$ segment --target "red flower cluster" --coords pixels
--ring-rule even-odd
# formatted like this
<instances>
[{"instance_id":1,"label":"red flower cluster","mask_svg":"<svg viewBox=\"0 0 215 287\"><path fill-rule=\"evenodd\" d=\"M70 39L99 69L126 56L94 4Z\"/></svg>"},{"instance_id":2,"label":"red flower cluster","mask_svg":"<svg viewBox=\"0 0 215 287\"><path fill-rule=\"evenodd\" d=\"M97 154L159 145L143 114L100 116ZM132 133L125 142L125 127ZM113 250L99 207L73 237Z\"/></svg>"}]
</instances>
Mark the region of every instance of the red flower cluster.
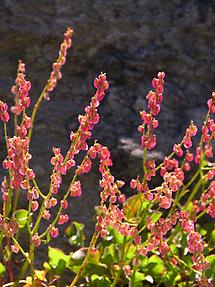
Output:
<instances>
[{"instance_id":1,"label":"red flower cluster","mask_svg":"<svg viewBox=\"0 0 215 287\"><path fill-rule=\"evenodd\" d=\"M215 113L215 92L212 93L212 98L207 101L209 102L207 102L210 113Z\"/></svg>"},{"instance_id":2,"label":"red flower cluster","mask_svg":"<svg viewBox=\"0 0 215 287\"><path fill-rule=\"evenodd\" d=\"M33 170L28 167L28 163L31 158L31 154L29 152L29 139L25 135L27 134L27 130L30 126L30 118L25 116L21 126L17 128L20 134L11 138L7 139L8 147L8 154L7 158L3 162L3 167L6 169L10 169L12 173L12 177L10 183L11 187L17 190L21 187L21 188L26 189L29 187L29 181L35 177Z\"/></svg>"},{"instance_id":3,"label":"red flower cluster","mask_svg":"<svg viewBox=\"0 0 215 287\"><path fill-rule=\"evenodd\" d=\"M29 91L31 88L31 83L30 81L26 81L24 77L24 74L20 74L18 85L17 99L15 101L15 106L12 107L11 110L14 114L19 115L28 107L29 107L31 101L29 96L28 95Z\"/></svg>"},{"instance_id":4,"label":"red flower cluster","mask_svg":"<svg viewBox=\"0 0 215 287\"><path fill-rule=\"evenodd\" d=\"M199 200L195 200L193 203L194 206L193 209L194 214L197 214L202 211L207 210L207 213L213 218L215 218L215 181L212 181L206 192L203 194L201 196Z\"/></svg>"},{"instance_id":5,"label":"red flower cluster","mask_svg":"<svg viewBox=\"0 0 215 287\"><path fill-rule=\"evenodd\" d=\"M191 138L196 135L197 131L197 129L196 124L195 126L193 122L191 122L190 126L186 129L186 133L183 139L183 144L186 149L190 149L192 146L192 142Z\"/></svg>"},{"instance_id":6,"label":"red flower cluster","mask_svg":"<svg viewBox=\"0 0 215 287\"><path fill-rule=\"evenodd\" d=\"M53 91L57 84L57 81L62 78L61 69L61 68L66 62L67 49L71 47L72 40L71 39L73 32L74 31L70 28L68 28L66 32L64 34L64 40L60 47L59 54L59 56L56 62L54 63L53 64L53 70L50 75L50 77L48 81L44 95L45 100L49 100L49 92Z\"/></svg>"},{"instance_id":7,"label":"red flower cluster","mask_svg":"<svg viewBox=\"0 0 215 287\"><path fill-rule=\"evenodd\" d=\"M161 72L159 73L158 74L158 78L154 78L152 82L152 86L154 87L155 91L155 92L150 91L147 96L148 103L148 107L150 111L150 113L148 113L144 110L140 112L141 119L143 120L143 124L138 127L138 131L142 134L141 141L141 145L143 148L147 148L149 150L153 149L156 145L156 137L154 133L154 128L155 130L158 126L158 121L152 116L157 116L160 110L160 105L163 99L163 94L162 96L164 85L165 72ZM147 127L147 131L145 131L145 127Z\"/></svg>"},{"instance_id":8,"label":"red flower cluster","mask_svg":"<svg viewBox=\"0 0 215 287\"><path fill-rule=\"evenodd\" d=\"M186 211L181 211L180 214L180 224L185 232L188 232L187 240L188 244L188 250L192 255L193 253L192 260L194 264L193 263L193 268L197 270L202 271L208 268L209 264L204 260L203 249L204 251L204 243L199 233L195 231L195 226L193 221L188 218L188 212Z\"/></svg>"},{"instance_id":9,"label":"red flower cluster","mask_svg":"<svg viewBox=\"0 0 215 287\"><path fill-rule=\"evenodd\" d=\"M95 78L94 85L97 90L95 94L91 99L90 105L85 108L85 115L79 116L79 123L80 123L78 131L75 133L71 132L70 137L72 142L69 150L65 158L63 156L59 148L53 148L54 156L51 160L51 164L55 167L54 171L51 177L52 183L52 193L56 194L62 182L62 175L66 174L67 170L75 166L75 162L74 158L76 154L83 150L87 150L88 146L86 140L91 137L91 130L93 129L94 125L98 123L99 119L99 115L97 109L101 100L104 98L105 92L108 88L109 85L104 74L101 73L98 78ZM76 173L77 175L89 172L92 164L90 158L86 157L82 164L77 168ZM75 188L76 191L74 191L74 187L72 187L71 194L73 196L78 196L82 193L80 189Z\"/></svg>"},{"instance_id":10,"label":"red flower cluster","mask_svg":"<svg viewBox=\"0 0 215 287\"><path fill-rule=\"evenodd\" d=\"M10 118L8 111L8 107L7 104L1 101L0 102L0 119L4 122L8 122Z\"/></svg>"},{"instance_id":11,"label":"red flower cluster","mask_svg":"<svg viewBox=\"0 0 215 287\"><path fill-rule=\"evenodd\" d=\"M16 99L18 93L19 83L23 78L24 80L25 75L24 77L25 71L25 64L20 60L19 60L17 72L17 76L15 81L15 85L12 86L11 91L15 96L15 103L17 99L17 97Z\"/></svg>"},{"instance_id":12,"label":"red flower cluster","mask_svg":"<svg viewBox=\"0 0 215 287\"><path fill-rule=\"evenodd\" d=\"M151 236L148 240L147 242L147 246L141 245L139 245L137 249L138 253L144 256L146 256L148 252L150 252L155 249L158 248L162 256L164 256L168 253L170 249L166 242L165 241L165 235L172 229L173 225L176 225L179 218L179 214L177 211L168 218L164 219L165 218L160 218L158 222L154 223L151 219L152 218L147 218L147 227L149 231L150 229Z\"/></svg>"}]
</instances>

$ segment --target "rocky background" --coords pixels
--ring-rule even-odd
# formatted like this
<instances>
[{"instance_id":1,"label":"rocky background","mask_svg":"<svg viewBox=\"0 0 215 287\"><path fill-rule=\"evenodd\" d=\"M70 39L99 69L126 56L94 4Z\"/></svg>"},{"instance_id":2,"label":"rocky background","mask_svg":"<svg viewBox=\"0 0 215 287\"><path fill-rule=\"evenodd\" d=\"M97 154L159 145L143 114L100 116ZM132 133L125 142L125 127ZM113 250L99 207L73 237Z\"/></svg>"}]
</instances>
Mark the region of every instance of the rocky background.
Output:
<instances>
[{"instance_id":1,"label":"rocky background","mask_svg":"<svg viewBox=\"0 0 215 287\"><path fill-rule=\"evenodd\" d=\"M106 72L110 83L109 92L100 109L102 119L94 131L94 138L110 148L114 163L113 174L120 178L130 178L140 172L142 155L139 146L139 135L136 129L140 122L138 111L146 107L145 96L151 88L151 79L160 71L166 71L165 95L160 116L160 127L157 132L158 142L157 152L153 155L158 159L171 150L172 145L180 140L191 119L199 125L206 114L206 102L215 86L215 1L207 0L174 0L170 1L162 0L71 0L1 0L0 11L0 99L13 103L13 98L10 91L15 79L18 60L22 59L26 64L26 78L32 81L31 99L35 102L50 74L52 63L57 57L59 45L63 39L63 33L68 25L74 28L73 46L69 52L67 62L63 69L63 78L51 96L51 101L43 104L37 116L32 145L33 165L39 178L44 192L49 179L51 150L52 146L61 147L65 152L69 145L69 129L75 130L78 126L77 117L84 109L94 91L93 80L101 71ZM84 193L83 197L70 203L71 218L85 222L87 226L87 231L91 230L91 220L93 213L93 206L98 203L99 197L97 182L98 176L94 172L84 180ZM1 150L3 145L3 136L1 132L0 137ZM1 160L5 156L1 153ZM23 203L26 195L23 194Z\"/></svg>"}]
</instances>

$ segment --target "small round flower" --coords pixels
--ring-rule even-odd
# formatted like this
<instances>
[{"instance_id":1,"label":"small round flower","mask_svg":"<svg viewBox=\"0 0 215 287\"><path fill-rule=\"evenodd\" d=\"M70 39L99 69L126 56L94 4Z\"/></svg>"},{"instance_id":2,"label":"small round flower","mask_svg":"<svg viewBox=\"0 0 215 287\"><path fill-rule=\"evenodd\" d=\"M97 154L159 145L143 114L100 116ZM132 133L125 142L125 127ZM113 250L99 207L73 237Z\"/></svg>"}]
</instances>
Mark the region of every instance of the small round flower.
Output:
<instances>
[{"instance_id":1,"label":"small round flower","mask_svg":"<svg viewBox=\"0 0 215 287\"><path fill-rule=\"evenodd\" d=\"M32 235L32 241L36 247L39 247L41 243L41 240L37 232L33 237Z\"/></svg>"},{"instance_id":2,"label":"small round flower","mask_svg":"<svg viewBox=\"0 0 215 287\"><path fill-rule=\"evenodd\" d=\"M52 238L56 238L58 236L59 232L58 228L52 227L51 231L50 229L50 234Z\"/></svg>"},{"instance_id":3,"label":"small round flower","mask_svg":"<svg viewBox=\"0 0 215 287\"><path fill-rule=\"evenodd\" d=\"M16 253L16 255L19 251L19 249L18 245L14 244L15 245L11 245L11 248L12 252Z\"/></svg>"}]
</instances>

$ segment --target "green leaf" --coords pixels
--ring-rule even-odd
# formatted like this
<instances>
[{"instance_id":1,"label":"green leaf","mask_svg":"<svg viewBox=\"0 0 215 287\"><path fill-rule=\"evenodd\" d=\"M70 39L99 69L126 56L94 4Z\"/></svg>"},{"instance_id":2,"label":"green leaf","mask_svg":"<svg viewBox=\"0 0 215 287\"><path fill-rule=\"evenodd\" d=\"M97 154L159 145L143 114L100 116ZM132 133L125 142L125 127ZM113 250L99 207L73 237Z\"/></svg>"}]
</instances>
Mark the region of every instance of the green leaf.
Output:
<instances>
[{"instance_id":1,"label":"green leaf","mask_svg":"<svg viewBox=\"0 0 215 287\"><path fill-rule=\"evenodd\" d=\"M111 282L108 277L104 276L100 276L96 274L93 274L90 279L91 280L90 285L90 287L109 287L111 286Z\"/></svg>"},{"instance_id":2,"label":"green leaf","mask_svg":"<svg viewBox=\"0 0 215 287\"><path fill-rule=\"evenodd\" d=\"M88 276L86 277L89 277L94 274L98 275L99 276L104 276L102 277L106 276L109 277L111 276L109 268L106 267L108 266L100 262L97 263L99 264L94 264L90 263L86 266L85 271L84 269L86 275Z\"/></svg>"},{"instance_id":3,"label":"green leaf","mask_svg":"<svg viewBox=\"0 0 215 287\"><path fill-rule=\"evenodd\" d=\"M56 276L57 275L62 275L62 274L66 268L66 262L62 259L60 259L55 269Z\"/></svg>"},{"instance_id":4,"label":"green leaf","mask_svg":"<svg viewBox=\"0 0 215 287\"><path fill-rule=\"evenodd\" d=\"M170 244L170 247L169 245L171 253L176 254L177 254L178 250L177 246L174 244Z\"/></svg>"},{"instance_id":5,"label":"green leaf","mask_svg":"<svg viewBox=\"0 0 215 287\"><path fill-rule=\"evenodd\" d=\"M75 221L74 221L66 228L65 233L69 239L69 243L73 246L79 247L83 247L84 246L85 236L83 231L84 227L84 224L79 223Z\"/></svg>"},{"instance_id":6,"label":"green leaf","mask_svg":"<svg viewBox=\"0 0 215 287\"><path fill-rule=\"evenodd\" d=\"M101 262L108 265L109 264L113 264L117 262L118 262L117 254L116 249L114 244L112 244L108 246L104 249L103 255L101 257Z\"/></svg>"},{"instance_id":7,"label":"green leaf","mask_svg":"<svg viewBox=\"0 0 215 287\"><path fill-rule=\"evenodd\" d=\"M215 242L215 231L214 229L211 233L211 240L214 244Z\"/></svg>"},{"instance_id":8,"label":"green leaf","mask_svg":"<svg viewBox=\"0 0 215 287\"><path fill-rule=\"evenodd\" d=\"M96 250L96 252L92 254L90 254L88 261L89 263L98 264L99 264L100 257L100 253L99 250Z\"/></svg>"},{"instance_id":9,"label":"green leaf","mask_svg":"<svg viewBox=\"0 0 215 287\"><path fill-rule=\"evenodd\" d=\"M203 236L205 236L207 234L207 230L206 229L202 227L198 224L197 226L196 224L196 228L199 233Z\"/></svg>"},{"instance_id":10,"label":"green leaf","mask_svg":"<svg viewBox=\"0 0 215 287\"><path fill-rule=\"evenodd\" d=\"M123 210L124 210L126 217L130 219L131 218L135 218L138 210L139 210L141 206L141 208L142 212L149 204L149 201L145 200L143 194L138 194L129 198L125 201Z\"/></svg>"},{"instance_id":11,"label":"green leaf","mask_svg":"<svg viewBox=\"0 0 215 287\"><path fill-rule=\"evenodd\" d=\"M136 245L135 247L132 243L132 246L131 244L126 254L126 258L129 259L135 258L134 257L134 256L136 252Z\"/></svg>"},{"instance_id":12,"label":"green leaf","mask_svg":"<svg viewBox=\"0 0 215 287\"><path fill-rule=\"evenodd\" d=\"M26 228L24 227L26 226L28 219L28 210L23 209L19 209L17 210L13 213L13 217L16 221L20 229Z\"/></svg>"},{"instance_id":13,"label":"green leaf","mask_svg":"<svg viewBox=\"0 0 215 287\"><path fill-rule=\"evenodd\" d=\"M0 262L0 276L2 276L6 270L5 266Z\"/></svg>"},{"instance_id":14,"label":"green leaf","mask_svg":"<svg viewBox=\"0 0 215 287\"><path fill-rule=\"evenodd\" d=\"M112 232L114 239L114 241L118 244L123 245L125 243L126 237L124 236L115 229L113 229Z\"/></svg>"},{"instance_id":15,"label":"green leaf","mask_svg":"<svg viewBox=\"0 0 215 287\"><path fill-rule=\"evenodd\" d=\"M205 259L208 263L209 261L210 267L205 271L205 275L206 273L207 278L211 278L211 276L214 281L215 279L215 254L214 254L207 256Z\"/></svg>"},{"instance_id":16,"label":"green leaf","mask_svg":"<svg viewBox=\"0 0 215 287\"><path fill-rule=\"evenodd\" d=\"M162 216L162 212L158 211L151 211L154 212L151 216L151 218L152 222L156 223L160 218Z\"/></svg>"},{"instance_id":17,"label":"green leaf","mask_svg":"<svg viewBox=\"0 0 215 287\"><path fill-rule=\"evenodd\" d=\"M138 271L135 271L133 279L136 287L136 283L141 282L145 280L145 275L142 273Z\"/></svg>"},{"instance_id":18,"label":"green leaf","mask_svg":"<svg viewBox=\"0 0 215 287\"><path fill-rule=\"evenodd\" d=\"M181 280L181 274L180 276L179 271L177 267L176 267L170 263L166 263L167 272L162 276L163 281L165 284L165 286L179 286L177 285L179 280Z\"/></svg>"},{"instance_id":19,"label":"green leaf","mask_svg":"<svg viewBox=\"0 0 215 287\"><path fill-rule=\"evenodd\" d=\"M157 255L153 255L148 259L147 269L148 273L153 277L156 278L158 278L164 274L166 270L163 260L158 256Z\"/></svg>"},{"instance_id":20,"label":"green leaf","mask_svg":"<svg viewBox=\"0 0 215 287\"><path fill-rule=\"evenodd\" d=\"M58 266L60 259L61 261L60 265L62 266L62 260L63 262L64 260L66 268L67 266L68 268L71 261L71 256L69 255L63 254L65 253L61 250L57 248L53 248L49 246L48 249L49 264L55 269Z\"/></svg>"},{"instance_id":21,"label":"green leaf","mask_svg":"<svg viewBox=\"0 0 215 287\"><path fill-rule=\"evenodd\" d=\"M181 287L190 287L190 283L185 281L183 282L178 283L178 286Z\"/></svg>"},{"instance_id":22,"label":"green leaf","mask_svg":"<svg viewBox=\"0 0 215 287\"><path fill-rule=\"evenodd\" d=\"M141 268L145 269L148 263L148 259L147 256L140 256L142 255L139 256L141 260L139 266L139 267L143 267Z\"/></svg>"},{"instance_id":23,"label":"green leaf","mask_svg":"<svg viewBox=\"0 0 215 287\"><path fill-rule=\"evenodd\" d=\"M43 266L45 270L49 271L47 272L53 271L53 269L50 265L50 264L47 263L49 262L44 262Z\"/></svg>"}]
</instances>

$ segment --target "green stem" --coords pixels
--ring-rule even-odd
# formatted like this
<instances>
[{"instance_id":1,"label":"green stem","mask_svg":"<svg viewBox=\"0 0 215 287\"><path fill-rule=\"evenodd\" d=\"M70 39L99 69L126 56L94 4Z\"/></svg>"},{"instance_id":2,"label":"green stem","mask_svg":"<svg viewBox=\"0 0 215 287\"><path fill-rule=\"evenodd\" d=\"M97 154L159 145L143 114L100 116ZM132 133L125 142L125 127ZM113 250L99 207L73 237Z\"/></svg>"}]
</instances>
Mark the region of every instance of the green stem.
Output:
<instances>
[{"instance_id":1,"label":"green stem","mask_svg":"<svg viewBox=\"0 0 215 287\"><path fill-rule=\"evenodd\" d=\"M25 265L23 265L18 278L14 283L12 286L14 287L18 287L20 281L25 275L27 271L27 269L29 265L29 263L27 259L24 264Z\"/></svg>"},{"instance_id":2,"label":"green stem","mask_svg":"<svg viewBox=\"0 0 215 287\"><path fill-rule=\"evenodd\" d=\"M207 209L206 209L204 210L200 213L200 214L196 216L196 220L200 219L201 217L207 213Z\"/></svg>"},{"instance_id":3,"label":"green stem","mask_svg":"<svg viewBox=\"0 0 215 287\"><path fill-rule=\"evenodd\" d=\"M119 268L118 273L117 271L115 278L114 276L114 280L111 286L111 287L115 287L117 283L118 282L121 275L122 270L120 269Z\"/></svg>"},{"instance_id":4,"label":"green stem","mask_svg":"<svg viewBox=\"0 0 215 287\"><path fill-rule=\"evenodd\" d=\"M145 182L146 166L144 165L146 164L147 156L147 150L148 149L144 148L143 153L143 177L142 182Z\"/></svg>"},{"instance_id":5,"label":"green stem","mask_svg":"<svg viewBox=\"0 0 215 287\"><path fill-rule=\"evenodd\" d=\"M36 234L39 227L40 222L42 218L43 213L45 209L45 202L49 200L52 194L52 181L50 181L49 191L48 193L43 200L39 213L37 217L37 219L32 231L32 235L35 235ZM53 175L55 171L55 170L54 168L52 174Z\"/></svg>"},{"instance_id":6,"label":"green stem","mask_svg":"<svg viewBox=\"0 0 215 287\"><path fill-rule=\"evenodd\" d=\"M40 238L42 238L47 235L47 234L57 222L59 218L61 212L63 208L61 204L59 207L59 209L55 218L47 230L43 232L40 236ZM71 188L75 181L77 177L77 174L75 174L66 193L63 198L63 200L66 200L70 193ZM41 215L42 217L42 214Z\"/></svg>"},{"instance_id":7,"label":"green stem","mask_svg":"<svg viewBox=\"0 0 215 287\"><path fill-rule=\"evenodd\" d=\"M18 203L19 197L20 189L17 189L15 192L15 196L14 201L13 208L12 212L14 213L16 210Z\"/></svg>"},{"instance_id":8,"label":"green stem","mask_svg":"<svg viewBox=\"0 0 215 287\"><path fill-rule=\"evenodd\" d=\"M198 191L203 181L201 177L198 182L195 186L195 187L189 197L185 205L184 206L185 209L187 209L187 208L194 197Z\"/></svg>"},{"instance_id":9,"label":"green stem","mask_svg":"<svg viewBox=\"0 0 215 287\"><path fill-rule=\"evenodd\" d=\"M11 209L11 204L12 190L11 186L9 186L9 190L6 203L5 214L6 218L9 214ZM5 122L4 123L4 132L5 142L7 151L7 153L9 149L8 145L8 143L7 139L8 141L7 130L7 126ZM12 177L12 175L11 170L9 168L9 172L8 170L10 181Z\"/></svg>"},{"instance_id":10,"label":"green stem","mask_svg":"<svg viewBox=\"0 0 215 287\"><path fill-rule=\"evenodd\" d=\"M46 199L46 197L41 191L37 184L35 179L32 179L32 181L34 185L40 196L44 199Z\"/></svg>"},{"instance_id":11,"label":"green stem","mask_svg":"<svg viewBox=\"0 0 215 287\"><path fill-rule=\"evenodd\" d=\"M30 253L29 251L30 262L31 260L30 265L30 269L32 281L32 287L35 287L35 283L34 270L34 255L35 247L31 239Z\"/></svg>"},{"instance_id":12,"label":"green stem","mask_svg":"<svg viewBox=\"0 0 215 287\"><path fill-rule=\"evenodd\" d=\"M178 257L178 256L174 255L173 256L180 264L184 266L188 269L195 272L196 273L200 275L202 275L202 273L194 269L188 265L182 260Z\"/></svg>"},{"instance_id":13,"label":"green stem","mask_svg":"<svg viewBox=\"0 0 215 287\"><path fill-rule=\"evenodd\" d=\"M55 218L47 230L43 232L40 236L40 238L42 238L46 236L47 234L58 221L59 218L62 210L63 208L61 204L59 207L59 209ZM73 185L76 180L76 179L78 175L76 174L74 174L73 178L66 193L63 198L63 200L67 200L68 197L70 193L72 185ZM80 165L81 166L83 164L85 160L88 155L86 155L82 161ZM42 214L41 215L42 217Z\"/></svg>"},{"instance_id":14,"label":"green stem","mask_svg":"<svg viewBox=\"0 0 215 287\"><path fill-rule=\"evenodd\" d=\"M13 237L12 238L12 239L17 246L18 246L20 251L29 263L31 263L30 259L29 258L29 254L23 250L23 249L17 240Z\"/></svg>"},{"instance_id":15,"label":"green stem","mask_svg":"<svg viewBox=\"0 0 215 287\"><path fill-rule=\"evenodd\" d=\"M28 136L29 140L31 140L32 134L33 129L34 125L35 118L40 105L43 99L45 94L46 94L47 90L47 85L46 85L43 90L38 99L34 107L31 118L31 124L30 128L28 132Z\"/></svg>"},{"instance_id":16,"label":"green stem","mask_svg":"<svg viewBox=\"0 0 215 287\"><path fill-rule=\"evenodd\" d=\"M198 169L194 175L188 183L183 187L182 192L188 188L195 180L198 176L200 172L199 169Z\"/></svg>"},{"instance_id":17,"label":"green stem","mask_svg":"<svg viewBox=\"0 0 215 287\"><path fill-rule=\"evenodd\" d=\"M99 236L99 233L94 232L93 236L90 243L87 253L83 262L78 272L72 282L69 286L70 287L74 287L76 283L81 276L84 270L88 263L88 260L90 256L92 248L94 247Z\"/></svg>"},{"instance_id":18,"label":"green stem","mask_svg":"<svg viewBox=\"0 0 215 287\"><path fill-rule=\"evenodd\" d=\"M14 114L14 135L17 136L17 132L16 128L18 124L18 119L16 114Z\"/></svg>"}]
</instances>

